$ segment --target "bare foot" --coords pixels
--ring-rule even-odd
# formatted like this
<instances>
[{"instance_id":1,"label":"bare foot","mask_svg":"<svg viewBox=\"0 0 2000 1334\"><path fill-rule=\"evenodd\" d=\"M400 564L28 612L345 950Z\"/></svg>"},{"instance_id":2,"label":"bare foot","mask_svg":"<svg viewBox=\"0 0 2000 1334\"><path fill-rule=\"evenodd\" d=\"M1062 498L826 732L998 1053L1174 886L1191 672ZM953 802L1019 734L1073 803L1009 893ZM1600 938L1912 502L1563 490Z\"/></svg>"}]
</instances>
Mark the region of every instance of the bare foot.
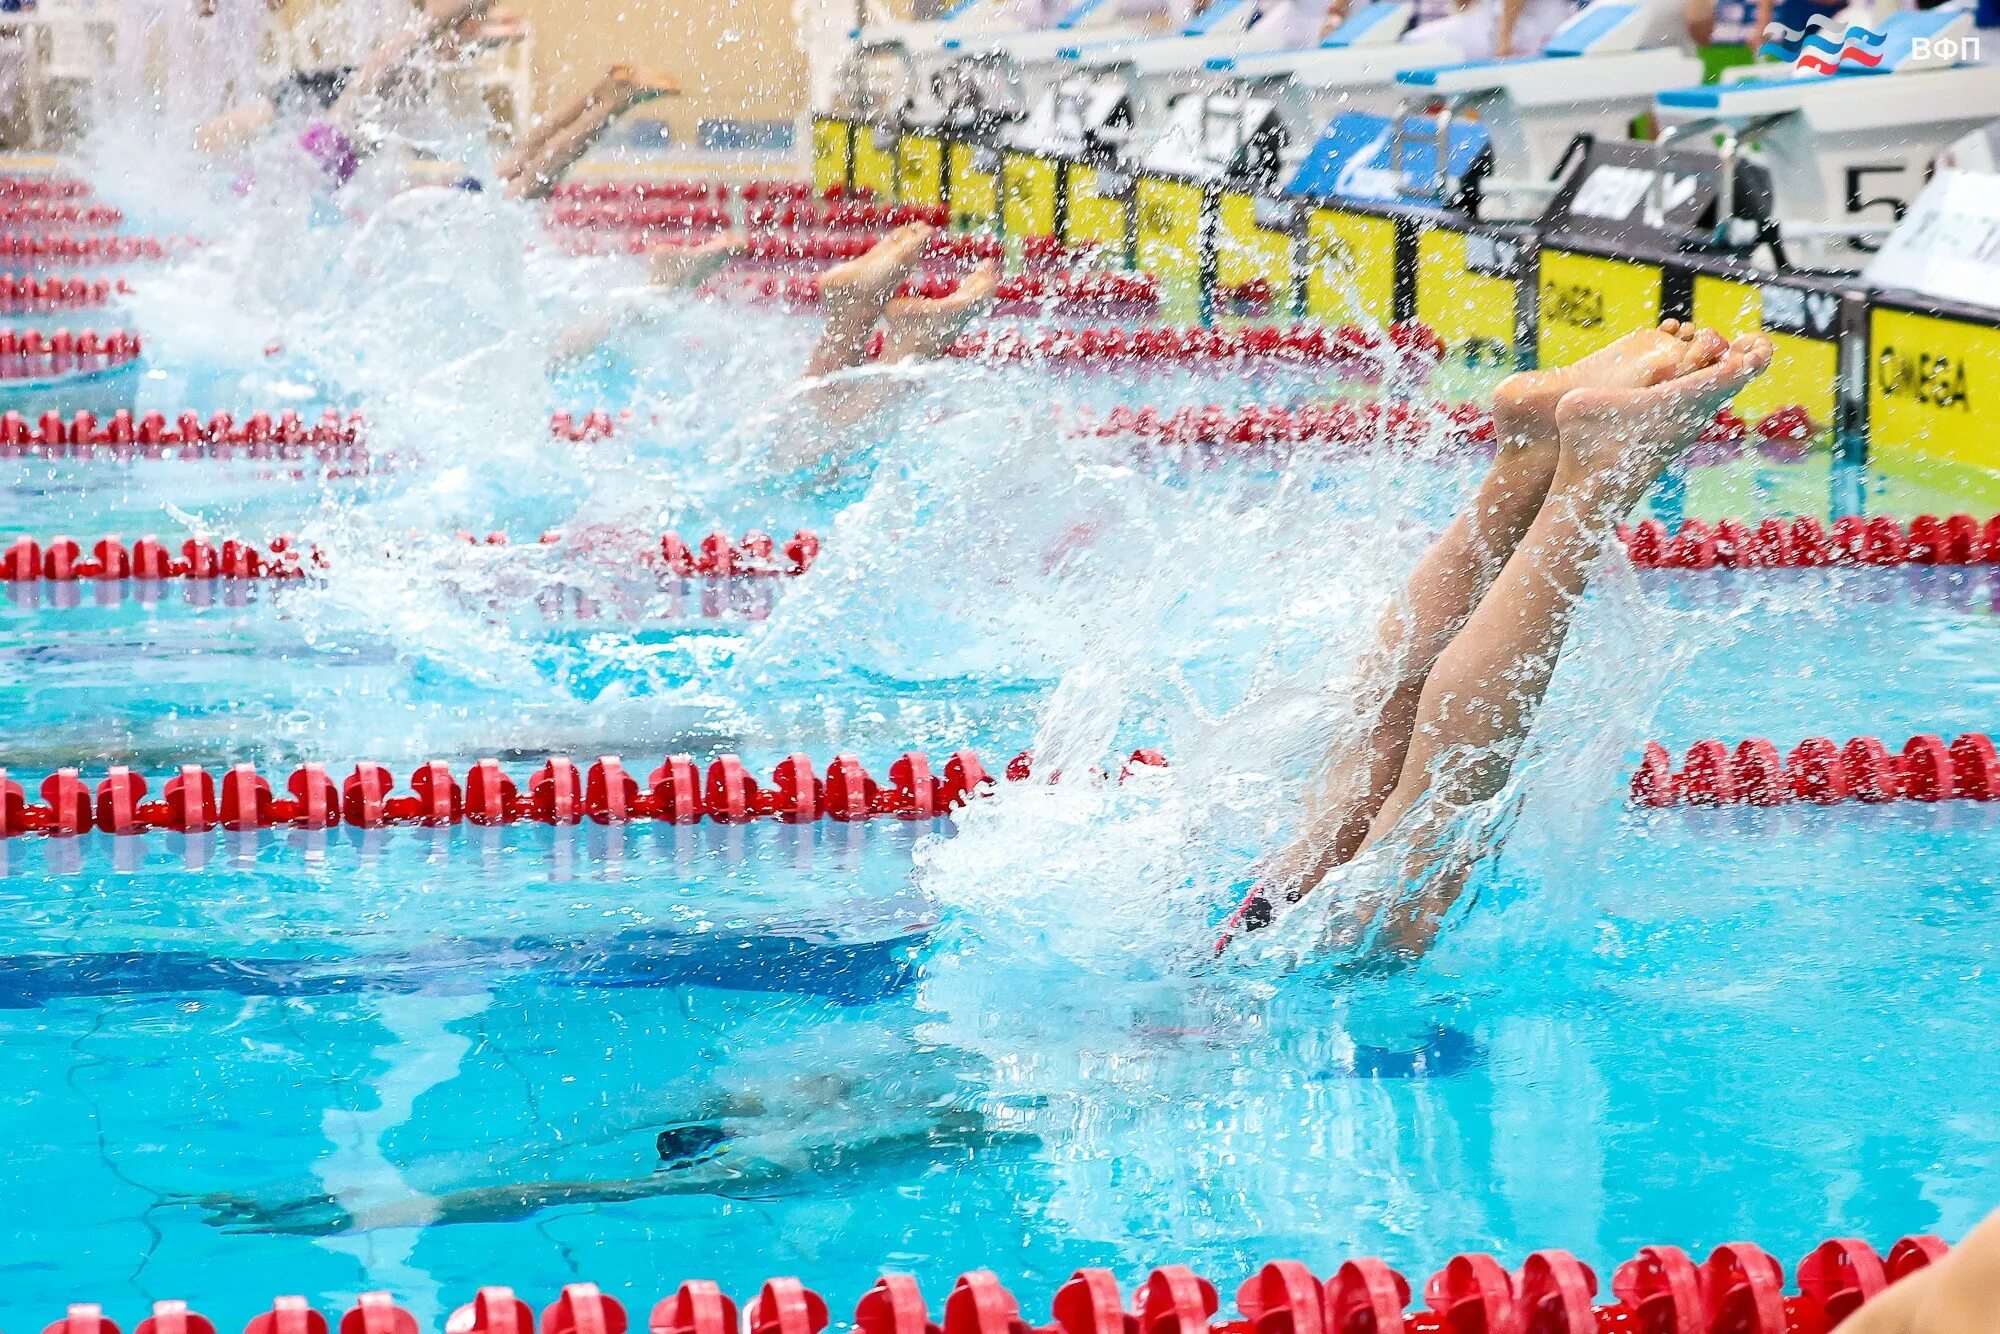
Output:
<instances>
[{"instance_id":1,"label":"bare foot","mask_svg":"<svg viewBox=\"0 0 2000 1334\"><path fill-rule=\"evenodd\" d=\"M483 19L475 19L460 24L453 31L459 41L469 44L489 47L503 45L523 40L527 34L527 23L523 17L513 12L496 10Z\"/></svg>"},{"instance_id":2,"label":"bare foot","mask_svg":"<svg viewBox=\"0 0 2000 1334\"><path fill-rule=\"evenodd\" d=\"M865 254L827 269L819 278L826 323L805 371L810 378L861 365L867 354L868 341L886 302L921 255L934 229L924 224L910 224L889 233Z\"/></svg>"},{"instance_id":3,"label":"bare foot","mask_svg":"<svg viewBox=\"0 0 2000 1334\"><path fill-rule=\"evenodd\" d=\"M883 314L888 336L881 359L886 363L936 359L966 326L967 322L991 307L999 281L998 263L988 260L965 277L951 294L941 298L904 297L888 302Z\"/></svg>"},{"instance_id":4,"label":"bare foot","mask_svg":"<svg viewBox=\"0 0 2000 1334\"><path fill-rule=\"evenodd\" d=\"M441 35L463 23L481 18L492 8L494 0L426 0L423 9L423 21L430 33Z\"/></svg>"},{"instance_id":5,"label":"bare foot","mask_svg":"<svg viewBox=\"0 0 2000 1334\"><path fill-rule=\"evenodd\" d=\"M1725 347L1713 331L1697 330L1682 349L1676 375L1646 387L1629 389L1590 387L1574 389L1563 396L1556 411L1561 448L1583 468L1637 485L1647 484L1712 422L1717 411L1769 366L1775 349L1765 334L1743 334Z\"/></svg>"},{"instance_id":6,"label":"bare foot","mask_svg":"<svg viewBox=\"0 0 2000 1334\"><path fill-rule=\"evenodd\" d=\"M621 98L629 104L635 106L665 95L678 95L683 91L680 82L674 77L663 72L642 69L628 62L612 64L607 73L606 80L608 86Z\"/></svg>"},{"instance_id":7,"label":"bare foot","mask_svg":"<svg viewBox=\"0 0 2000 1334\"><path fill-rule=\"evenodd\" d=\"M1575 389L1594 386L1622 389L1642 388L1676 372L1685 343L1693 336L1694 326L1670 319L1656 328L1634 331L1602 349L1567 366L1517 373L1504 379L1494 392L1493 412L1498 440L1503 448L1554 443L1556 436L1556 409L1564 394Z\"/></svg>"},{"instance_id":8,"label":"bare foot","mask_svg":"<svg viewBox=\"0 0 2000 1334\"><path fill-rule=\"evenodd\" d=\"M830 267L819 278L823 302L830 315L861 307L870 309L870 324L921 254L934 229L921 223L903 226L889 233L861 256Z\"/></svg>"},{"instance_id":9,"label":"bare foot","mask_svg":"<svg viewBox=\"0 0 2000 1334\"><path fill-rule=\"evenodd\" d=\"M685 290L697 287L712 277L744 250L748 238L740 231L731 231L693 245L673 244L659 246L649 252L649 284L654 287L669 290Z\"/></svg>"}]
</instances>

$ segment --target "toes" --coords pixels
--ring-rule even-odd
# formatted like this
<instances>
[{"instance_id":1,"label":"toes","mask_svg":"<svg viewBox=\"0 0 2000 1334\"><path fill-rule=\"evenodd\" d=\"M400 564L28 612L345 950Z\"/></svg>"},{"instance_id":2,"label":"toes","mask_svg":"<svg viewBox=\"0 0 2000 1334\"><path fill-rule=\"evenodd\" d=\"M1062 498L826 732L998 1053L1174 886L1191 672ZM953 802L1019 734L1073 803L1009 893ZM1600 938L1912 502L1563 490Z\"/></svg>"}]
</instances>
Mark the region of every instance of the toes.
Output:
<instances>
[{"instance_id":1,"label":"toes","mask_svg":"<svg viewBox=\"0 0 2000 1334\"><path fill-rule=\"evenodd\" d=\"M1730 344L1730 352L1741 359L1751 374L1759 374L1769 367L1774 355L1774 344L1767 334L1758 333L1741 335Z\"/></svg>"},{"instance_id":2,"label":"toes","mask_svg":"<svg viewBox=\"0 0 2000 1334\"><path fill-rule=\"evenodd\" d=\"M1698 371L1714 364L1721 359L1728 350L1729 346L1722 337L1713 330L1689 325L1690 337L1681 349L1680 362L1680 373L1687 374Z\"/></svg>"},{"instance_id":3,"label":"toes","mask_svg":"<svg viewBox=\"0 0 2000 1334\"><path fill-rule=\"evenodd\" d=\"M1648 350L1635 361L1635 378L1639 387L1649 387L1673 378L1683 372L1683 358L1681 348L1676 344Z\"/></svg>"}]
</instances>

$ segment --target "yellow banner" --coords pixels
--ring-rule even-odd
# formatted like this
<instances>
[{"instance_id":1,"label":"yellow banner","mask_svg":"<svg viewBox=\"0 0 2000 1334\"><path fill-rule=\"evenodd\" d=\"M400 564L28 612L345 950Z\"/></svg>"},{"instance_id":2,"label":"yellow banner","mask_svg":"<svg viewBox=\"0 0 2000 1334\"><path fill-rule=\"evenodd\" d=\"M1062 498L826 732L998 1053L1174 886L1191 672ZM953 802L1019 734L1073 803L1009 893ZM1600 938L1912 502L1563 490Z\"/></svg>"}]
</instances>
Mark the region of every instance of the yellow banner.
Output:
<instances>
[{"instance_id":1,"label":"yellow banner","mask_svg":"<svg viewBox=\"0 0 2000 1334\"><path fill-rule=\"evenodd\" d=\"M814 184L816 192L823 192L831 188L848 185L851 161L852 127L849 122L822 117L814 119Z\"/></svg>"},{"instance_id":2,"label":"yellow banner","mask_svg":"<svg viewBox=\"0 0 2000 1334\"><path fill-rule=\"evenodd\" d=\"M1171 179L1141 176L1135 184L1136 230L1135 266L1143 272L1151 272L1165 284L1175 287L1199 287L1204 265L1202 226L1203 187Z\"/></svg>"},{"instance_id":3,"label":"yellow banner","mask_svg":"<svg viewBox=\"0 0 2000 1334\"><path fill-rule=\"evenodd\" d=\"M1661 267L1555 250L1543 250L1540 257L1537 345L1538 364L1545 367L1564 366L1600 349L1634 329L1657 324L1661 317Z\"/></svg>"},{"instance_id":4,"label":"yellow banner","mask_svg":"<svg viewBox=\"0 0 2000 1334\"><path fill-rule=\"evenodd\" d=\"M1518 282L1474 271L1468 264L1468 240L1465 234L1445 228L1427 227L1418 236L1416 249L1415 312L1418 321L1434 329L1450 349L1511 366L1516 352Z\"/></svg>"},{"instance_id":5,"label":"yellow banner","mask_svg":"<svg viewBox=\"0 0 2000 1334\"><path fill-rule=\"evenodd\" d=\"M1098 194L1099 174L1096 168L1073 163L1067 170L1067 203L1065 221L1065 240L1072 245L1094 245L1108 248L1122 256L1131 248L1131 209L1128 201L1115 195L1107 197Z\"/></svg>"},{"instance_id":6,"label":"yellow banner","mask_svg":"<svg viewBox=\"0 0 2000 1334\"><path fill-rule=\"evenodd\" d=\"M1002 231L1009 237L1051 236L1057 233L1059 163L1033 155L1009 152L1004 156L1002 178Z\"/></svg>"},{"instance_id":7,"label":"yellow banner","mask_svg":"<svg viewBox=\"0 0 2000 1334\"><path fill-rule=\"evenodd\" d=\"M1888 309L1871 311L1869 382L1870 461L1888 472L1936 477L1941 473L1960 476L1988 498L2000 472L2000 437L1993 429L1991 411L2000 400L2000 327Z\"/></svg>"},{"instance_id":8,"label":"yellow banner","mask_svg":"<svg viewBox=\"0 0 2000 1334\"><path fill-rule=\"evenodd\" d=\"M936 206L944 200L944 167L943 144L939 139L929 136L905 134L899 143L898 164L898 195L902 202L924 206Z\"/></svg>"},{"instance_id":9,"label":"yellow banner","mask_svg":"<svg viewBox=\"0 0 2000 1334\"><path fill-rule=\"evenodd\" d=\"M865 123L855 125L853 137L852 176L854 186L872 189L879 200L889 201L896 198L897 140L893 133Z\"/></svg>"},{"instance_id":10,"label":"yellow banner","mask_svg":"<svg viewBox=\"0 0 2000 1334\"><path fill-rule=\"evenodd\" d=\"M1217 282L1230 288L1261 279L1271 286L1281 310L1291 308L1293 236L1288 232L1269 229L1258 223L1255 197L1247 193L1227 192L1219 200L1216 231Z\"/></svg>"},{"instance_id":11,"label":"yellow banner","mask_svg":"<svg viewBox=\"0 0 2000 1334\"><path fill-rule=\"evenodd\" d=\"M1330 325L1365 320L1387 326L1394 318L1396 227L1390 219L1332 209L1315 209L1308 220L1305 250L1307 314Z\"/></svg>"},{"instance_id":12,"label":"yellow banner","mask_svg":"<svg viewBox=\"0 0 2000 1334\"><path fill-rule=\"evenodd\" d=\"M951 143L948 148L949 194L951 214L954 225L969 228L987 228L997 223L999 216L999 187L997 170L982 170L981 158L989 151L964 143Z\"/></svg>"},{"instance_id":13,"label":"yellow banner","mask_svg":"<svg viewBox=\"0 0 2000 1334\"><path fill-rule=\"evenodd\" d=\"M1833 423L1840 349L1834 341L1808 338L1778 330L1770 334L1776 353L1771 369L1735 398L1733 408L1752 423L1783 407L1801 406L1822 428ZM1695 323L1711 327L1726 337L1763 329L1762 292L1758 285L1699 274L1694 278L1692 312Z\"/></svg>"}]
</instances>

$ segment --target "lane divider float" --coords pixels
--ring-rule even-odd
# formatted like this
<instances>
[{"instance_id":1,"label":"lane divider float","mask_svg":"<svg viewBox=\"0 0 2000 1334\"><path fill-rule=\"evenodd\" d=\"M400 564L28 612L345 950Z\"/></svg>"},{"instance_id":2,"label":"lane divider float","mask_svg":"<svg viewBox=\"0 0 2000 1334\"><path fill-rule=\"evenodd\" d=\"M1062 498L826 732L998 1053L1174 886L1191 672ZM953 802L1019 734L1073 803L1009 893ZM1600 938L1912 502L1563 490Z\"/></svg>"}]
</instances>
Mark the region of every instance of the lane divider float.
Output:
<instances>
[{"instance_id":1,"label":"lane divider float","mask_svg":"<svg viewBox=\"0 0 2000 1334\"><path fill-rule=\"evenodd\" d=\"M550 213L550 220L555 226L582 231L607 230L671 231L676 232L721 231L730 227L731 217L727 208L715 203L656 200L629 200L607 201L566 200L555 204Z\"/></svg>"},{"instance_id":2,"label":"lane divider float","mask_svg":"<svg viewBox=\"0 0 2000 1334\"><path fill-rule=\"evenodd\" d=\"M111 206L64 199L7 198L0 192L0 227L19 228L42 227L68 227L110 230L124 223L124 212Z\"/></svg>"},{"instance_id":3,"label":"lane divider float","mask_svg":"<svg viewBox=\"0 0 2000 1334\"><path fill-rule=\"evenodd\" d=\"M1657 742L1648 742L1629 786L1633 804L1644 807L1748 805L1771 806L1800 802L1827 805L1849 802L1882 803L1897 801L2000 800L2000 758L1989 735L1973 731L1948 742L1936 734L1918 734L1893 753L1878 737L1860 736L1839 744L1827 737L1806 738L1783 757L1772 740L1748 738L1733 746L1712 739L1693 742L1676 771L1670 753Z\"/></svg>"},{"instance_id":4,"label":"lane divider float","mask_svg":"<svg viewBox=\"0 0 2000 1334\"><path fill-rule=\"evenodd\" d=\"M573 180L560 183L549 193L552 201L612 202L626 200L690 202L731 199L732 187L726 182L703 178L648 178L644 179ZM733 193L749 203L803 201L814 197L810 182L795 179L752 180L735 187Z\"/></svg>"},{"instance_id":5,"label":"lane divider float","mask_svg":"<svg viewBox=\"0 0 2000 1334\"><path fill-rule=\"evenodd\" d=\"M0 315L36 314L107 306L114 295L129 294L130 288L121 280L113 281L67 276L38 277L19 273L0 274Z\"/></svg>"},{"instance_id":6,"label":"lane divider float","mask_svg":"<svg viewBox=\"0 0 2000 1334\"><path fill-rule=\"evenodd\" d=\"M1116 405L1101 417L1088 410L1076 412L1072 435L1131 439L1168 445L1264 447L1303 444L1361 445L1384 439L1392 443L1419 443L1443 425L1455 445L1491 445L1495 431L1489 411L1473 402L1419 404L1400 400L1254 405L1231 409L1212 404L1164 410L1151 406Z\"/></svg>"},{"instance_id":7,"label":"lane divider float","mask_svg":"<svg viewBox=\"0 0 2000 1334\"><path fill-rule=\"evenodd\" d=\"M324 573L328 566L317 548L300 549L294 538L279 535L262 548L233 538L216 545L203 538L186 538L174 553L154 535L143 536L127 547L118 536L104 536L88 545L68 536L55 536L44 545L23 534L0 546L0 583L68 583L82 581L250 579L291 580ZM798 577L809 571L820 553L820 539L810 530L800 530L781 546L769 534L752 530L738 540L714 531L692 547L677 533L666 533L640 560L671 577L687 579ZM496 547L513 545L504 533L491 533L482 538L462 531L457 536L468 544ZM542 534L532 546L557 546L564 540L560 531Z\"/></svg>"},{"instance_id":8,"label":"lane divider float","mask_svg":"<svg viewBox=\"0 0 2000 1334\"><path fill-rule=\"evenodd\" d=\"M585 770L566 757L550 757L521 785L492 759L479 760L460 777L442 759L425 762L411 774L407 792L398 792L391 771L382 764L361 762L339 783L317 762L295 768L277 792L252 764L236 764L218 776L197 765L184 765L165 781L155 801L146 778L124 766L112 766L93 790L76 767L59 769L40 783L41 803L30 803L21 785L0 768L0 838L24 835L75 836L95 830L115 835L160 830L195 832L228 829L481 825L661 822L667 824L841 821L935 819L994 787L994 780L974 752L961 749L936 772L925 752L909 751L889 765L886 782L878 782L853 755L838 755L821 774L803 753L779 762L768 786L759 784L737 756L724 754L703 771L689 755L670 756L641 784L615 756L600 757ZM1032 758L1024 751L1004 771L1011 782L1030 778ZM1142 750L1127 765L1165 765L1158 752Z\"/></svg>"},{"instance_id":9,"label":"lane divider float","mask_svg":"<svg viewBox=\"0 0 2000 1334\"><path fill-rule=\"evenodd\" d=\"M0 201L75 199L87 197L94 193L94 188L88 181L70 175L35 173L0 173Z\"/></svg>"},{"instance_id":10,"label":"lane divider float","mask_svg":"<svg viewBox=\"0 0 2000 1334\"><path fill-rule=\"evenodd\" d=\"M1147 315L1158 309L1159 287L1157 280L1147 275L1109 271L1021 272L1000 279L993 314L1011 316L1049 313ZM810 274L780 275L768 274L746 280L743 290L753 298L799 308L818 305L824 299L819 276ZM954 293L962 279L958 274L927 272L902 284L895 295L938 299Z\"/></svg>"},{"instance_id":11,"label":"lane divider float","mask_svg":"<svg viewBox=\"0 0 2000 1334\"><path fill-rule=\"evenodd\" d=\"M310 427L296 411L284 410L274 419L268 412L251 412L239 422L232 413L217 412L204 421L193 411L183 411L170 422L163 412L153 411L136 416L128 409L120 409L103 419L86 410L65 418L53 411L45 412L32 424L19 411L0 413L0 450L8 453L63 452L65 448L131 445L179 449L203 446L353 446L364 442L365 426L358 413L345 418L330 408Z\"/></svg>"},{"instance_id":12,"label":"lane divider float","mask_svg":"<svg viewBox=\"0 0 2000 1334\"><path fill-rule=\"evenodd\" d=\"M1427 373L1442 361L1446 349L1437 334L1427 326L1410 322L1392 326L1386 339L1356 325L1246 325L1210 328L1177 326L1003 327L995 331L973 330L961 335L946 351L953 357L1003 362L1049 361L1085 365L1152 363L1241 366L1247 363L1316 367L1370 368L1393 356L1411 370Z\"/></svg>"},{"instance_id":13,"label":"lane divider float","mask_svg":"<svg viewBox=\"0 0 2000 1334\"><path fill-rule=\"evenodd\" d=\"M608 410L598 409L586 412L580 419L568 411L557 411L552 414L550 429L552 436L577 443L592 442L609 438L616 432L618 420ZM621 413L620 417L627 417L630 413Z\"/></svg>"},{"instance_id":14,"label":"lane divider float","mask_svg":"<svg viewBox=\"0 0 2000 1334\"><path fill-rule=\"evenodd\" d=\"M309 453L364 468L368 462L365 421L360 414L327 409L311 424L294 410L237 414L219 411L205 419L190 410L171 416L157 410L139 414L121 408L105 418L84 410L66 418L51 410L32 421L14 410L0 415L0 458L237 458L294 460ZM551 414L550 433L554 437L580 443L610 438L626 415L599 409L578 416L562 410Z\"/></svg>"},{"instance_id":15,"label":"lane divider float","mask_svg":"<svg viewBox=\"0 0 2000 1334\"><path fill-rule=\"evenodd\" d=\"M130 364L141 355L142 347L138 334L117 329L101 335L93 328L75 332L61 328L48 335L34 329L20 330L0 329L0 380L37 379L53 376L101 371Z\"/></svg>"},{"instance_id":16,"label":"lane divider float","mask_svg":"<svg viewBox=\"0 0 2000 1334\"><path fill-rule=\"evenodd\" d=\"M0 233L0 259L53 260L103 264L163 260L195 245L193 238L168 238L128 235L76 235L15 232Z\"/></svg>"},{"instance_id":17,"label":"lane divider float","mask_svg":"<svg viewBox=\"0 0 2000 1334\"><path fill-rule=\"evenodd\" d=\"M1889 516L1841 516L1829 526L1812 517L1766 518L1753 525L1726 518L1712 526L1699 519L1686 520L1670 533L1657 518L1620 528L1619 533L1632 563L1642 568L1686 569L1811 568L1833 566L1956 565L2000 563L2000 515L1982 519L1965 513L1942 517L1923 513L1904 524Z\"/></svg>"},{"instance_id":18,"label":"lane divider float","mask_svg":"<svg viewBox=\"0 0 2000 1334\"><path fill-rule=\"evenodd\" d=\"M862 256L882 239L879 234L870 232L831 232L823 233L769 233L749 236L738 258L739 263L789 265L809 263L830 264ZM928 238L922 256L923 261L970 264L1005 259L1004 247L997 237L979 234L958 234L939 232Z\"/></svg>"},{"instance_id":19,"label":"lane divider float","mask_svg":"<svg viewBox=\"0 0 2000 1334\"><path fill-rule=\"evenodd\" d=\"M1857 1238L1828 1239L1798 1263L1796 1295L1786 1294L1784 1268L1770 1253L1747 1241L1719 1245L1699 1264L1676 1245L1648 1245L1612 1272L1608 1302L1598 1303L1598 1274L1566 1250L1536 1250L1513 1272L1488 1253L1460 1254L1419 1287L1373 1256L1349 1259L1323 1280L1298 1260L1269 1262L1237 1288L1234 1318L1220 1315L1221 1295L1213 1282L1180 1264L1154 1268L1128 1298L1110 1269L1080 1268L1054 1292L1045 1326L1025 1320L1020 1301L990 1269L960 1275L935 1321L916 1279L899 1273L880 1276L858 1301L850 1324L857 1334L1370 1334L1432 1334L1436 1331L1547 1334L1827 1334L1892 1285L1934 1264L1950 1251L1941 1238L1926 1234L1899 1239L1885 1257ZM648 1334L824 1334L832 1322L828 1300L793 1277L769 1279L744 1311L711 1280L690 1280L655 1305L644 1323ZM539 1315L508 1286L485 1286L446 1323L457 1334L621 1334L631 1323L623 1304L590 1282L569 1283ZM340 1334L417 1334L422 1326L386 1292L368 1292L338 1321ZM244 1334L326 1334L334 1325L302 1296L285 1296L248 1322ZM215 1334L215 1325L181 1301L158 1301L134 1334ZM122 1334L97 1304L76 1304L42 1334ZM1419 1291L1425 1310L1407 1309Z\"/></svg>"},{"instance_id":20,"label":"lane divider float","mask_svg":"<svg viewBox=\"0 0 2000 1334\"><path fill-rule=\"evenodd\" d=\"M0 583L17 584L42 582L203 580L298 579L306 576L305 562L319 563L316 551L302 554L288 538L275 538L264 548L229 538L217 545L199 537L183 540L176 555L155 536L143 536L127 548L116 535L98 538L87 548L76 539L58 535L43 545L23 534L0 549Z\"/></svg>"},{"instance_id":21,"label":"lane divider float","mask_svg":"<svg viewBox=\"0 0 2000 1334\"><path fill-rule=\"evenodd\" d=\"M941 205L891 204L838 200L818 202L800 199L788 201L750 201L745 207L741 218L746 229L789 232L804 231L886 231L919 222L941 230L950 228L949 207Z\"/></svg>"}]
</instances>

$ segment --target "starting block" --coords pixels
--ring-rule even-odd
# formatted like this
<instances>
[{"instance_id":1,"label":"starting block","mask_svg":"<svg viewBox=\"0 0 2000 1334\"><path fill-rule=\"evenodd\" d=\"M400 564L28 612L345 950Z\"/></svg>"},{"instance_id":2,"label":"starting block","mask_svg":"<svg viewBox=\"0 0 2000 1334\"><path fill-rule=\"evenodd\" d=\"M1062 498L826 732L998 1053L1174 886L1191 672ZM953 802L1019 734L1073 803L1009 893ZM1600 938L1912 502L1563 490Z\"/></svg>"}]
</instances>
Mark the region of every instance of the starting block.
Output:
<instances>
[{"instance_id":1,"label":"starting block","mask_svg":"<svg viewBox=\"0 0 2000 1334\"><path fill-rule=\"evenodd\" d=\"M1443 66L1458 61L1456 49L1442 43L1402 41L1415 8L1409 0L1377 0L1356 8L1340 26L1313 47L1220 57L1207 62L1210 73L1259 89L1278 102L1298 143L1309 143L1336 115L1351 111L1388 112L1400 105L1405 92L1396 81L1405 72Z\"/></svg>"},{"instance_id":2,"label":"starting block","mask_svg":"<svg viewBox=\"0 0 2000 1334\"><path fill-rule=\"evenodd\" d=\"M1666 129L1656 144L1661 151L1711 146L1722 167L1725 200L1739 197L1730 187L1742 163L1756 164L1769 178L1768 218L1751 217L1741 206L1726 210L1709 242L1720 249L1746 250L1767 239L1777 245L1779 262L1809 268L1859 269L1895 227L1929 177L1933 160L1961 136L2000 117L2000 70L1956 63L1937 53L1964 49L1975 19L1970 10L1940 9L1899 13L1877 31L1849 29L1840 39L1843 51L1859 51L1865 63L1838 60L1832 72L1804 72L1788 77L1673 89L1658 94L1657 112Z\"/></svg>"},{"instance_id":3,"label":"starting block","mask_svg":"<svg viewBox=\"0 0 2000 1334\"><path fill-rule=\"evenodd\" d=\"M1461 185L1448 174L1453 131L1469 117L1478 118L1491 160L1468 204L1484 218L1535 217L1556 193L1558 177L1579 144L1626 138L1630 121L1650 110L1658 93L1699 81L1702 68L1685 35L1681 6L1668 0L1596 0L1556 31L1541 56L1461 63L1409 70L1396 77L1405 97L1392 119L1388 144L1390 166L1401 178L1401 192L1444 206ZM1419 145L1428 146L1433 172L1426 180L1405 169Z\"/></svg>"}]
</instances>

